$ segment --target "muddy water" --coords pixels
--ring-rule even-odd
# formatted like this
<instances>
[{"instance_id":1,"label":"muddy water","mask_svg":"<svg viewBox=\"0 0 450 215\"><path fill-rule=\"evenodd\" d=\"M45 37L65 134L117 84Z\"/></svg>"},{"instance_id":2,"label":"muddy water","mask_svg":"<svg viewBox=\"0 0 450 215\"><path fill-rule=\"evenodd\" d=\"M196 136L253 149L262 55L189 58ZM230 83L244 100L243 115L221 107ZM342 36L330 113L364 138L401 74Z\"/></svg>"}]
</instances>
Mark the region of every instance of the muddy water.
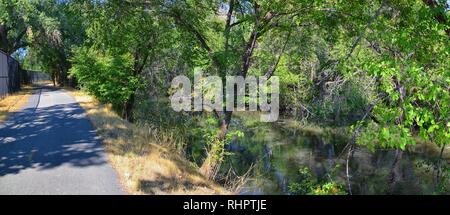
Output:
<instances>
[{"instance_id":1,"label":"muddy water","mask_svg":"<svg viewBox=\"0 0 450 215\"><path fill-rule=\"evenodd\" d=\"M230 162L244 170L250 163L254 164L254 173L240 190L240 194L289 194L288 185L298 180L299 168L308 167L316 179L323 180L331 180L345 184L345 156L339 157L344 147L348 143L348 138L326 132L303 131L283 129L279 126L256 126L250 128L245 139L238 142L233 143L233 148L239 148L233 154ZM370 152L363 148L357 148L350 163L351 182L353 194L433 194L437 189L433 164L439 155L439 149L432 144L423 144L405 152L400 163L398 182L393 185L389 183L390 172L395 156L395 150L379 150L375 152ZM444 162L450 162L449 147L444 150ZM444 183L449 184L448 177ZM253 161L249 161L249 157L253 158Z\"/></svg>"}]
</instances>

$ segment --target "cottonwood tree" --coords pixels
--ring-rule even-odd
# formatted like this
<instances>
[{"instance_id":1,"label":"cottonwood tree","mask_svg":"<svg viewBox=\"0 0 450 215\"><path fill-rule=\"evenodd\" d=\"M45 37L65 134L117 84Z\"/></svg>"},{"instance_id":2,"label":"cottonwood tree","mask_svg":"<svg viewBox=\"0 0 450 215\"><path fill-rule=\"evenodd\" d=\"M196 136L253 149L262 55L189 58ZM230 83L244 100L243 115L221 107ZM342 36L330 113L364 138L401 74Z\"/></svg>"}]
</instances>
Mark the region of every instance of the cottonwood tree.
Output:
<instances>
[{"instance_id":1,"label":"cottonwood tree","mask_svg":"<svg viewBox=\"0 0 450 215\"><path fill-rule=\"evenodd\" d=\"M145 68L151 63L151 59L157 54L159 37L164 35L162 28L165 28L166 24L159 16L157 7L146 1L106 1L108 2L83 3L80 8L80 13L84 14L86 21L87 35L87 39L83 46L78 49L72 60L74 64L70 72L79 80L81 85L91 92L103 101L112 103L116 109L120 112L123 118L133 122L133 111L136 93L143 85L143 81L142 74Z\"/></svg>"},{"instance_id":2,"label":"cottonwood tree","mask_svg":"<svg viewBox=\"0 0 450 215\"><path fill-rule=\"evenodd\" d=\"M31 42L33 35L40 34L50 37L58 37L59 32L55 24L56 20L52 19L43 12L47 7L46 6L52 3L30 1L12 0L2 0L0 3L0 11L3 11L0 15L0 48L7 53L12 54L18 49L27 47Z\"/></svg>"},{"instance_id":3,"label":"cottonwood tree","mask_svg":"<svg viewBox=\"0 0 450 215\"><path fill-rule=\"evenodd\" d=\"M366 114L363 121L367 123L363 127L361 135L357 140L358 144L363 145L372 150L380 148L395 149L395 157L388 178L389 192L393 192L395 185L402 180L401 161L404 151L419 142L431 141L441 147L441 153L450 138L449 127L449 92L448 65L450 42L447 32L450 26L440 18L436 18L437 12L430 5L428 1L386 1L375 24L367 30L371 33L361 38L361 45L356 50L350 61L345 62L340 69L345 73L354 74L355 68L376 79L375 89L377 93L376 97L372 99L373 103ZM364 124L359 124L355 132L359 133L359 127Z\"/></svg>"},{"instance_id":4,"label":"cottonwood tree","mask_svg":"<svg viewBox=\"0 0 450 215\"><path fill-rule=\"evenodd\" d=\"M54 82L58 82L62 85L67 82L67 72L70 66L68 59L71 51L70 49L77 35L84 34L82 29L72 27L77 25L73 21L74 15L70 15L67 3L56 1L24 1L14 0L12 1L0 1L0 10L2 13L0 16L0 49L10 54L15 52L20 49L26 50L28 54L32 52L35 54L29 54L37 57L34 60L39 62L41 69L45 70L44 72L50 73ZM72 16L71 21L69 17Z\"/></svg>"},{"instance_id":5,"label":"cottonwood tree","mask_svg":"<svg viewBox=\"0 0 450 215\"><path fill-rule=\"evenodd\" d=\"M209 63L206 67L210 74L217 74L224 80L226 75L237 75L245 77L249 74L258 44L269 32L276 31L283 39L276 54L276 58L269 68L261 74L269 79L273 76L282 57L289 39L290 33L295 26L295 21L307 7L307 4L296 1L245 1L232 0L228 1L211 1L207 3L195 1L176 1L169 4L162 2L165 13L173 19L178 28L194 37L198 43ZM214 177L220 165L221 155L216 156L223 151L223 145L213 144L210 149L201 167L201 171L208 177ZM225 110L214 113L220 128L218 138L222 140L226 137L231 122L232 112Z\"/></svg>"},{"instance_id":6,"label":"cottonwood tree","mask_svg":"<svg viewBox=\"0 0 450 215\"><path fill-rule=\"evenodd\" d=\"M11 54L20 48L22 48L28 45L28 43L26 40L26 35L27 31L32 24L30 13L34 8L33 4L22 1L10 1L2 0L0 3L0 11L2 11L0 15L0 49L7 53Z\"/></svg>"}]
</instances>

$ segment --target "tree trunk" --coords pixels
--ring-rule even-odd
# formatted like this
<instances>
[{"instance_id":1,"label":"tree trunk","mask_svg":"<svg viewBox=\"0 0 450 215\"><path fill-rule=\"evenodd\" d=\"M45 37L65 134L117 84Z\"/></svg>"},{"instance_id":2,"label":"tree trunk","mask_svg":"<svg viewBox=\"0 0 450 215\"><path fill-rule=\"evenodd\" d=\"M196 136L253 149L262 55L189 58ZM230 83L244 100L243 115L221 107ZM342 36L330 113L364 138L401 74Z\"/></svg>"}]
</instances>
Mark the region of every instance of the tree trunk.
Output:
<instances>
[{"instance_id":1,"label":"tree trunk","mask_svg":"<svg viewBox=\"0 0 450 215\"><path fill-rule=\"evenodd\" d=\"M7 26L5 25L0 25L0 49L7 53L9 52L8 42L7 33L8 33Z\"/></svg>"},{"instance_id":2,"label":"tree trunk","mask_svg":"<svg viewBox=\"0 0 450 215\"><path fill-rule=\"evenodd\" d=\"M51 77L53 84L53 86L56 87L56 76L55 72L53 72L51 73Z\"/></svg>"},{"instance_id":3,"label":"tree trunk","mask_svg":"<svg viewBox=\"0 0 450 215\"><path fill-rule=\"evenodd\" d=\"M398 182L402 180L401 167L401 161L403 153L403 151L399 149L396 149L396 152L393 164L392 165L389 178L389 183L390 191L391 193L394 187Z\"/></svg>"},{"instance_id":4,"label":"tree trunk","mask_svg":"<svg viewBox=\"0 0 450 215\"><path fill-rule=\"evenodd\" d=\"M228 131L231 120L232 115L232 111L225 111L225 115L224 119L221 120L219 124L221 133L220 131L219 137L220 139L224 139Z\"/></svg>"},{"instance_id":5,"label":"tree trunk","mask_svg":"<svg viewBox=\"0 0 450 215\"><path fill-rule=\"evenodd\" d=\"M207 156L204 161L201 167L200 168L200 173L210 180L214 180L217 174L220 167L222 160L218 157L218 153L219 155L221 150L219 145L213 144L208 152Z\"/></svg>"},{"instance_id":6,"label":"tree trunk","mask_svg":"<svg viewBox=\"0 0 450 215\"><path fill-rule=\"evenodd\" d=\"M60 53L61 63L61 67L62 77L63 75L62 79L64 86L68 86L75 87L71 85L71 78L67 77L69 76L69 70L71 67L71 63L70 63L65 55L63 49Z\"/></svg>"},{"instance_id":7,"label":"tree trunk","mask_svg":"<svg viewBox=\"0 0 450 215\"><path fill-rule=\"evenodd\" d=\"M348 193L351 195L353 195L352 191L350 170L350 164L351 160L353 157L354 150L353 149L353 143L348 150L346 161L346 177Z\"/></svg>"},{"instance_id":8,"label":"tree trunk","mask_svg":"<svg viewBox=\"0 0 450 215\"><path fill-rule=\"evenodd\" d=\"M134 121L132 112L133 112L135 98L135 94L133 92L129 97L125 103L123 107L122 116L122 118L128 120L129 122L133 122Z\"/></svg>"},{"instance_id":9,"label":"tree trunk","mask_svg":"<svg viewBox=\"0 0 450 215\"><path fill-rule=\"evenodd\" d=\"M437 163L436 180L436 188L435 186L436 191L439 191L440 183L441 185L442 175L442 166L443 158L443 154L445 147L445 145L442 145L440 152L439 158Z\"/></svg>"},{"instance_id":10,"label":"tree trunk","mask_svg":"<svg viewBox=\"0 0 450 215\"><path fill-rule=\"evenodd\" d=\"M239 74L245 78L250 67L251 62L251 58L254 50L256 46L258 37L260 36L259 31L260 26L256 23L254 28L249 39L246 43L244 51L241 58L242 65L240 69ZM211 179L214 178L220 166L221 160L213 158L223 151L223 149L217 148L214 144L208 153L207 157L200 168L200 172L207 177ZM219 141L225 141L226 135L228 131L232 116L232 111L224 111L224 117L219 122L220 131L219 136ZM255 12L259 6L255 3ZM235 89L235 93L234 98L236 98L237 89ZM267 20L270 21L271 17ZM227 30L225 28L225 33Z\"/></svg>"},{"instance_id":11,"label":"tree trunk","mask_svg":"<svg viewBox=\"0 0 450 215\"><path fill-rule=\"evenodd\" d=\"M267 26L274 17L272 13L268 12L264 17L261 24L258 16L259 10L259 5L254 2L254 11L256 15L255 24L254 28L248 40L245 44L244 51L241 57L241 62L242 64L239 70L239 74L245 78L251 65L251 58L257 43L257 39L262 35L261 31ZM217 155L222 156L223 148L223 144L214 144L214 142L209 151L207 156L200 169L200 172L210 179L214 178L220 166L222 158L217 159ZM217 114L219 121L220 132L218 137L218 141L225 141L226 135L228 131L232 115L232 111L224 111L224 115L222 120ZM216 65L223 74L226 75L226 68L223 67L223 64L214 57L212 49L207 45L206 41L200 33L194 30L193 32L203 47L209 54ZM224 34L226 39L225 42L225 51L228 51L228 39L230 28L231 19L233 11L234 1L230 0L230 7L227 16L227 20ZM278 64L277 62L272 70L269 70L272 75ZM236 90L235 91L235 98L236 96ZM279 60L281 55L280 55L278 59ZM180 19L181 23L183 23Z\"/></svg>"},{"instance_id":12,"label":"tree trunk","mask_svg":"<svg viewBox=\"0 0 450 215\"><path fill-rule=\"evenodd\" d=\"M223 148L222 144L217 144L213 143L210 150L208 151L207 156L203 162L200 169L200 172L209 179L214 179L218 171L221 164ZM220 133L218 135L218 141L225 141L226 135L228 131L229 127L231 121L232 113L231 111L225 111L224 118L220 121L219 125L220 129Z\"/></svg>"}]
</instances>

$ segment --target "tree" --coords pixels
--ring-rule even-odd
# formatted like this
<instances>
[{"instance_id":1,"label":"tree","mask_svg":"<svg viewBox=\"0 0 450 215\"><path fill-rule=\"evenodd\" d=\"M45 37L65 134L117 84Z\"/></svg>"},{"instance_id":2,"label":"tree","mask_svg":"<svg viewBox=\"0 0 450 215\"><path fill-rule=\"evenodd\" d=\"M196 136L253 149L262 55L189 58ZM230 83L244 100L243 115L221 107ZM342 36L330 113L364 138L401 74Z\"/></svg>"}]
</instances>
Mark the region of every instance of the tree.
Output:
<instances>
[{"instance_id":1,"label":"tree","mask_svg":"<svg viewBox=\"0 0 450 215\"><path fill-rule=\"evenodd\" d=\"M0 3L0 10L2 13L0 16L0 49L7 53L11 54L20 48L24 47L28 44L25 37L28 29L31 25L30 20L28 16L32 10L34 5L28 3L23 1L10 1L2 0Z\"/></svg>"},{"instance_id":2,"label":"tree","mask_svg":"<svg viewBox=\"0 0 450 215\"><path fill-rule=\"evenodd\" d=\"M152 5L145 1L136 1L132 2L122 1L107 1L109 2L86 3L80 7L80 13L86 17L87 35L88 39L78 51L72 60L74 65L70 72L77 78L81 80L80 84L85 87L106 102L111 102L115 105L116 109L120 111L123 118L133 122L133 110L136 92L142 85L142 74L144 70L149 64L156 53L158 44L159 36L163 35L161 28L164 28L164 22L157 22L158 11L150 9ZM92 74L89 63L93 63L100 66L98 70L99 74ZM86 60L85 57L91 57Z\"/></svg>"},{"instance_id":3,"label":"tree","mask_svg":"<svg viewBox=\"0 0 450 215\"><path fill-rule=\"evenodd\" d=\"M349 72L357 65L362 65L361 69L377 80L376 85L378 95L377 102L371 111L372 116L357 142L368 147L373 150L378 147L396 149L396 153L389 177L389 183L392 187L401 180L400 165L403 151L420 141L431 141L443 148L447 143L450 136L448 120L449 108L448 74L449 68L448 61L450 44L446 32L448 25L435 21L435 12L420 0L413 3L409 2L398 2L388 4L388 9L384 10L382 19L373 29L373 33L366 39L368 44L377 44L366 50L361 50L361 54L354 58L352 62L347 63L345 67L350 66Z\"/></svg>"},{"instance_id":4,"label":"tree","mask_svg":"<svg viewBox=\"0 0 450 215\"><path fill-rule=\"evenodd\" d=\"M449 15L447 2L434 0L398 1L381 0L373 1L340 1L324 0L316 1L216 0L210 1L178 0L166 1L130 0L124 1L1 1L0 8L4 12L0 17L0 47L10 53L26 46L29 56L38 60L42 69L51 73L55 81L62 85L67 84L76 79L80 85L104 103L110 103L123 118L133 122L139 121L134 114L137 105L147 102L149 92L158 97L167 97L171 91L169 84L175 75L193 76L199 69L210 75L218 75L224 82L227 75L240 76L264 76L269 79L275 75L281 77L281 109L286 115L323 126L350 126L354 129L347 148L347 164L348 190L351 195L350 168L354 149L360 145L373 150L381 148L396 151L388 181L392 188L401 178L400 170L403 152L418 142L431 141L443 149L449 137L449 63ZM233 111L222 110L211 113L180 113L183 117L191 120L200 115L207 125L201 136L207 144L207 152L200 169L207 177L214 178L226 154L225 144L243 133L231 126L234 122ZM301 113L291 114L292 109Z\"/></svg>"},{"instance_id":5,"label":"tree","mask_svg":"<svg viewBox=\"0 0 450 215\"><path fill-rule=\"evenodd\" d=\"M0 49L10 54L14 53L18 49L27 47L30 43L30 39L36 34L41 34L50 37L56 37L58 34L55 23L55 20L47 16L42 10L45 10L47 5L52 3L30 1L12 0L2 0L0 3L0 10L2 13L0 16Z\"/></svg>"},{"instance_id":6,"label":"tree","mask_svg":"<svg viewBox=\"0 0 450 215\"><path fill-rule=\"evenodd\" d=\"M238 75L246 77L250 70L257 45L268 32L272 31L276 31L280 34L284 35L285 40L281 46L276 59L263 75L270 79L275 72L289 40L290 31L295 27L295 19L302 11L306 9L306 5L295 1L272 2L270 1L239 1L231 0L228 2L216 1L205 3L201 3L194 1L179 1L162 7L168 9L163 12L171 17L180 29L196 38L209 63L205 68L209 69L212 74L218 74L224 81L226 75ZM209 177L213 177L217 169L220 164L220 160L211 158L216 156L222 149L213 145L201 168L202 172ZM232 116L232 111L224 111L214 113L219 122L220 132L218 138L222 140L226 138Z\"/></svg>"}]
</instances>

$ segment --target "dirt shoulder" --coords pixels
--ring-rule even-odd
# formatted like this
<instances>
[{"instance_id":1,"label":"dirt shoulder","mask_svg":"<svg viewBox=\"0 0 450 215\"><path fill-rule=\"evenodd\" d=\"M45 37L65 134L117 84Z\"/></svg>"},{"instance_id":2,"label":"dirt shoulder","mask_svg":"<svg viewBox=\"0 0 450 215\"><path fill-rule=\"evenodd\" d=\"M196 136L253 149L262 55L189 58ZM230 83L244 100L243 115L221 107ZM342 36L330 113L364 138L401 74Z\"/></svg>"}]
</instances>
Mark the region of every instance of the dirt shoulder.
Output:
<instances>
[{"instance_id":1,"label":"dirt shoulder","mask_svg":"<svg viewBox=\"0 0 450 215\"><path fill-rule=\"evenodd\" d=\"M34 88L33 86L22 86L21 90L15 93L9 95L1 99L0 100L0 122L2 122L6 120L10 114L11 114L21 109L22 106L26 104L30 95L32 95L32 92Z\"/></svg>"}]
</instances>

